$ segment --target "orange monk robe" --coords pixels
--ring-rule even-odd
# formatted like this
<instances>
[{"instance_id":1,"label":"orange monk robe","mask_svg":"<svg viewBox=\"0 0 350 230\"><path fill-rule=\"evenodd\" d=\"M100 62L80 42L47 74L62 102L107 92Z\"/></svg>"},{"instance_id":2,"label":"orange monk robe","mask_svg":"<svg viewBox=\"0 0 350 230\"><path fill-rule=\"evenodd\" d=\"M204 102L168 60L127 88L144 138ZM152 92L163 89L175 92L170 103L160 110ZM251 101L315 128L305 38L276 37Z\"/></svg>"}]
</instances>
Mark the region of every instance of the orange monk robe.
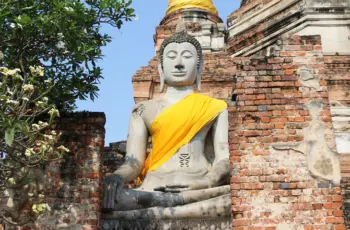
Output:
<instances>
[{"instance_id":1,"label":"orange monk robe","mask_svg":"<svg viewBox=\"0 0 350 230\"><path fill-rule=\"evenodd\" d=\"M139 178L142 180L149 171L154 171L171 158L183 146L189 143L196 134L206 125L217 117L227 106L226 102L203 95L195 93L194 92L177 103L167 108L159 114L153 122L151 128L152 141L153 147L151 152L145 162L145 166Z\"/></svg>"}]
</instances>

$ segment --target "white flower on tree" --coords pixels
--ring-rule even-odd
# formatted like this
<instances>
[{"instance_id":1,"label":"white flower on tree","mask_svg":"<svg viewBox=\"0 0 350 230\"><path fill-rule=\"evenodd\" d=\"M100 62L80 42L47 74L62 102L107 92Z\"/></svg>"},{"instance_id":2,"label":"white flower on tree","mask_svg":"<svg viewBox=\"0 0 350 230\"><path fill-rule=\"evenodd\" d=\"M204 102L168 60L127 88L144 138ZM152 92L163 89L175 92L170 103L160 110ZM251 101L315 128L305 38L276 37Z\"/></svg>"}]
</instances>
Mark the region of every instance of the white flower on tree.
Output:
<instances>
[{"instance_id":1,"label":"white flower on tree","mask_svg":"<svg viewBox=\"0 0 350 230\"><path fill-rule=\"evenodd\" d=\"M29 157L34 154L35 154L35 152L33 148L30 148L26 150L25 153L26 156Z\"/></svg>"},{"instance_id":2,"label":"white flower on tree","mask_svg":"<svg viewBox=\"0 0 350 230\"><path fill-rule=\"evenodd\" d=\"M37 214L38 215L46 211L51 211L51 207L48 204L44 203L43 204L33 205L32 208L33 212Z\"/></svg>"},{"instance_id":3,"label":"white flower on tree","mask_svg":"<svg viewBox=\"0 0 350 230\"><path fill-rule=\"evenodd\" d=\"M65 42L61 41L60 41L56 44L56 48L59 49L65 49L66 47L66 46Z\"/></svg>"},{"instance_id":4,"label":"white flower on tree","mask_svg":"<svg viewBox=\"0 0 350 230\"><path fill-rule=\"evenodd\" d=\"M8 99L6 102L7 104L18 105L19 103L19 101L13 100Z\"/></svg>"},{"instance_id":5,"label":"white flower on tree","mask_svg":"<svg viewBox=\"0 0 350 230\"><path fill-rule=\"evenodd\" d=\"M34 86L30 84L24 84L26 85L22 85L24 86L22 87L25 92L33 92L34 90Z\"/></svg>"},{"instance_id":6,"label":"white flower on tree","mask_svg":"<svg viewBox=\"0 0 350 230\"><path fill-rule=\"evenodd\" d=\"M69 152L69 149L61 145L61 147L60 145L57 149L62 152Z\"/></svg>"},{"instance_id":7,"label":"white flower on tree","mask_svg":"<svg viewBox=\"0 0 350 230\"><path fill-rule=\"evenodd\" d=\"M28 72L17 69L9 69L5 67L0 67L0 128L1 132L0 139L0 153L6 152L0 159L0 193L5 191L10 191L7 205L10 212L7 214L0 213L3 220L13 222L12 213L17 213L16 219L21 220L16 224L21 225L29 221L34 222L37 217L44 212L51 210L48 205L42 203L44 197L39 197L34 194L39 194L38 189L44 185L39 181L37 172L42 170L42 166L49 162L60 159L67 150L64 146L56 147L61 134L52 129L52 125L59 116L59 112L53 105L49 104L50 99L47 96L54 84L44 84L36 78L44 75L44 68L37 66L30 66ZM32 208L30 212L22 210L23 205L19 207L18 202L20 202ZM36 121L47 113L49 114L48 121ZM19 194L20 201L13 194ZM9 167L2 167L5 163Z\"/></svg>"},{"instance_id":8,"label":"white flower on tree","mask_svg":"<svg viewBox=\"0 0 350 230\"><path fill-rule=\"evenodd\" d=\"M60 115L58 110L54 108L53 108L47 113L52 117L59 117Z\"/></svg>"},{"instance_id":9,"label":"white flower on tree","mask_svg":"<svg viewBox=\"0 0 350 230\"><path fill-rule=\"evenodd\" d=\"M35 76L40 76L40 77L44 76L44 69L45 68L36 66L33 66L29 67L31 74Z\"/></svg>"}]
</instances>

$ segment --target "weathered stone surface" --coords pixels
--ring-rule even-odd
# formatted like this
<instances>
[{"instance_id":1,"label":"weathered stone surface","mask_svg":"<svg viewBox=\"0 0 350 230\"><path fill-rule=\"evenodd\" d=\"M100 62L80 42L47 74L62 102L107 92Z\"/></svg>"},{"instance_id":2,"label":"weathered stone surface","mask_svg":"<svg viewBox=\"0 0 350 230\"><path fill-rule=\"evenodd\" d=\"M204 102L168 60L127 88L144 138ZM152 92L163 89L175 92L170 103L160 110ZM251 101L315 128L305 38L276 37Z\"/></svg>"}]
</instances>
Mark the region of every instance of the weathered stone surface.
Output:
<instances>
[{"instance_id":1,"label":"weathered stone surface","mask_svg":"<svg viewBox=\"0 0 350 230\"><path fill-rule=\"evenodd\" d=\"M104 220L102 224L102 230L118 230L122 229L145 230L212 230L210 229L217 230L232 230L231 222L229 218L216 218L214 219L193 219L171 220L164 220L160 221L154 220L150 221L142 220L126 221L108 220Z\"/></svg>"},{"instance_id":2,"label":"weathered stone surface","mask_svg":"<svg viewBox=\"0 0 350 230\"><path fill-rule=\"evenodd\" d=\"M186 31L193 36L196 37L201 44L204 51L207 52L212 52L223 51L225 48L225 26L221 19L216 15L211 13L204 10L197 9L193 9L189 11L185 9L181 9L165 16L156 29L156 33L154 36L156 51L157 53L163 41L174 33L177 25L181 21L185 23Z\"/></svg>"},{"instance_id":3,"label":"weathered stone surface","mask_svg":"<svg viewBox=\"0 0 350 230\"><path fill-rule=\"evenodd\" d=\"M107 147L104 148L103 159L103 172L104 176L107 173L112 173L123 164L125 160L126 150L126 143L127 142L123 141L122 142L118 142L112 143Z\"/></svg>"},{"instance_id":4,"label":"weathered stone surface","mask_svg":"<svg viewBox=\"0 0 350 230\"><path fill-rule=\"evenodd\" d=\"M328 146L325 136L326 131L326 127L320 119L320 115L323 109L323 103L320 101L314 101L316 100L308 102L306 106L309 110L309 112L312 117L312 121L310 122L309 126L304 128L304 141L300 142L294 142L293 144L285 143L274 143L271 147L275 150L286 151L291 150L296 151L302 153L306 155L308 168L312 175L320 180L325 180L332 181L334 185L339 186L341 178L340 172L339 157L337 152L336 152Z\"/></svg>"},{"instance_id":5,"label":"weathered stone surface","mask_svg":"<svg viewBox=\"0 0 350 230\"><path fill-rule=\"evenodd\" d=\"M329 99L331 103L331 111L333 124L337 146L338 152L342 154L350 153L350 98L349 94L350 86L350 56L325 56L325 74L329 89Z\"/></svg>"},{"instance_id":6,"label":"weathered stone surface","mask_svg":"<svg viewBox=\"0 0 350 230\"><path fill-rule=\"evenodd\" d=\"M325 1L311 0L254 0L252 1L243 1L243 6L239 9L233 12L228 18L228 27L229 37L227 42L229 54L236 56L249 56L270 45L276 41L276 37L283 35L288 35L297 34L302 36L311 35L321 35L323 53L333 55L349 55L350 51L350 44L348 40L350 33L348 28L350 24L350 5L348 0L329 0Z\"/></svg>"}]
</instances>

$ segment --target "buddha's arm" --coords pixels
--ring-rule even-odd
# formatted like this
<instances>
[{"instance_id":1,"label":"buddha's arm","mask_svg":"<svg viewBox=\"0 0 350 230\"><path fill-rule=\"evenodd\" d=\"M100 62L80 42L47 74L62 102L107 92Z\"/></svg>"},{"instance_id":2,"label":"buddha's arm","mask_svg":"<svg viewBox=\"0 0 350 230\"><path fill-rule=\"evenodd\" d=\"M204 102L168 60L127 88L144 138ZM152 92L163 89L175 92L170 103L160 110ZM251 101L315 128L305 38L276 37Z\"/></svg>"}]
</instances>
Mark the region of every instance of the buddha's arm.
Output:
<instances>
[{"instance_id":1,"label":"buddha's arm","mask_svg":"<svg viewBox=\"0 0 350 230\"><path fill-rule=\"evenodd\" d=\"M228 119L228 112L226 108L217 118L213 125L212 130L213 144L215 156L215 161L213 162L213 166L209 173L204 178L211 182L211 187L214 187L222 183L226 179L230 172L229 151L228 132L229 128Z\"/></svg>"},{"instance_id":2,"label":"buddha's arm","mask_svg":"<svg viewBox=\"0 0 350 230\"><path fill-rule=\"evenodd\" d=\"M142 116L144 105L140 104L134 107L130 120L129 127L129 131L127 141L127 145L126 150L127 152L124 164L120 168L113 173L119 175L123 177L125 182L128 182L136 178L140 175L142 168L143 170L145 160L147 144L148 136L148 132L144 122Z\"/></svg>"},{"instance_id":3,"label":"buddha's arm","mask_svg":"<svg viewBox=\"0 0 350 230\"><path fill-rule=\"evenodd\" d=\"M144 122L142 118L142 114L144 109L144 105L140 104L134 107L130 120L129 127L129 133L127 141L127 153L125 161L123 165L117 170L113 173L105 177L104 182L104 193L103 208L107 210L112 210L114 207L116 198L118 201L120 197L119 197L125 183L138 177L144 165L148 135L148 133Z\"/></svg>"}]
</instances>

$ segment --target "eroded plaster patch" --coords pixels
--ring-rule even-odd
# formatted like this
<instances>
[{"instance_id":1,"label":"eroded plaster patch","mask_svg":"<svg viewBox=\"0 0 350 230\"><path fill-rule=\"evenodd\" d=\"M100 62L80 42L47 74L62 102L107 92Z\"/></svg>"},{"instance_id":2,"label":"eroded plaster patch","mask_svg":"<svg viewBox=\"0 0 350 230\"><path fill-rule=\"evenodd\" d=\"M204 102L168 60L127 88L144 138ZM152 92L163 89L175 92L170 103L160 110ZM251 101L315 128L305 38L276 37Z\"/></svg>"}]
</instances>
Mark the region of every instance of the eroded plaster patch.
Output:
<instances>
[{"instance_id":1,"label":"eroded plaster patch","mask_svg":"<svg viewBox=\"0 0 350 230\"><path fill-rule=\"evenodd\" d=\"M297 151L306 155L308 168L313 176L320 180L325 180L332 181L335 185L339 185L341 177L340 175L339 156L332 148L328 146L327 141L327 134L326 125L319 119L320 115L323 110L323 101L314 100L309 102L307 106L309 110L312 120L308 127L304 128L304 141L291 144L279 143L272 145L273 150L292 150Z\"/></svg>"},{"instance_id":2,"label":"eroded plaster patch","mask_svg":"<svg viewBox=\"0 0 350 230\"><path fill-rule=\"evenodd\" d=\"M298 226L294 223L281 223L276 226L276 230L302 230L305 228L302 226Z\"/></svg>"},{"instance_id":3,"label":"eroded plaster patch","mask_svg":"<svg viewBox=\"0 0 350 230\"><path fill-rule=\"evenodd\" d=\"M306 68L308 67L304 66L298 71L300 71L300 75L299 80L303 87L304 86L310 88L316 89L316 90L320 88L320 79L312 74L312 69Z\"/></svg>"},{"instance_id":4,"label":"eroded plaster patch","mask_svg":"<svg viewBox=\"0 0 350 230\"><path fill-rule=\"evenodd\" d=\"M274 196L268 195L271 193L268 191L261 191L257 196L253 196L252 199L251 205L252 209L252 213L253 217L260 217L262 212L268 212L270 213L270 217L275 218L280 218L284 212L288 211L290 207L290 205L289 204L279 203L274 203Z\"/></svg>"}]
</instances>

